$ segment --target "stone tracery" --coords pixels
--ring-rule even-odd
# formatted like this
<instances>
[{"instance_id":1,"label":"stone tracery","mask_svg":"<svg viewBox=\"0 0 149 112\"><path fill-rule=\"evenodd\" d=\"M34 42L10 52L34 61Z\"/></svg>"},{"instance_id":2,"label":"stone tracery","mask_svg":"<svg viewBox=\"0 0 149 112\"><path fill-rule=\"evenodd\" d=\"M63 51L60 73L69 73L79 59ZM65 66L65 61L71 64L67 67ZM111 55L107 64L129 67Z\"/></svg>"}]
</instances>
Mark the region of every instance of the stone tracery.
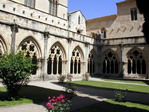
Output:
<instances>
[{"instance_id":1,"label":"stone tracery","mask_svg":"<svg viewBox=\"0 0 149 112\"><path fill-rule=\"evenodd\" d=\"M117 74L119 70L119 67L117 66L119 66L117 57L116 56L113 52L109 51L111 52L109 52L104 55L103 66L103 73L106 74Z\"/></svg>"},{"instance_id":2,"label":"stone tracery","mask_svg":"<svg viewBox=\"0 0 149 112\"><path fill-rule=\"evenodd\" d=\"M146 65L144 57L141 51L140 53L138 50L133 50L130 54L129 52L128 59L128 74L146 74Z\"/></svg>"},{"instance_id":3,"label":"stone tracery","mask_svg":"<svg viewBox=\"0 0 149 112\"><path fill-rule=\"evenodd\" d=\"M47 73L50 74L62 74L62 52L61 48L57 45L54 45L50 50L50 52L48 60L48 64Z\"/></svg>"},{"instance_id":4,"label":"stone tracery","mask_svg":"<svg viewBox=\"0 0 149 112\"><path fill-rule=\"evenodd\" d=\"M81 55L79 50L78 49L74 49L72 53L71 61L70 66L70 73L73 74L80 74L81 72Z\"/></svg>"},{"instance_id":5,"label":"stone tracery","mask_svg":"<svg viewBox=\"0 0 149 112\"><path fill-rule=\"evenodd\" d=\"M94 55L91 51L88 56L88 73L93 74L94 74L95 70L95 64L94 59Z\"/></svg>"},{"instance_id":6,"label":"stone tracery","mask_svg":"<svg viewBox=\"0 0 149 112\"><path fill-rule=\"evenodd\" d=\"M40 63L38 63L39 55L39 54L36 46L33 41L32 41L28 39L22 43L20 47L20 51L21 50L26 52L26 57L31 57L32 59L32 63L36 65ZM39 67L36 66L33 68L32 75L36 75L37 71L37 68Z\"/></svg>"}]
</instances>

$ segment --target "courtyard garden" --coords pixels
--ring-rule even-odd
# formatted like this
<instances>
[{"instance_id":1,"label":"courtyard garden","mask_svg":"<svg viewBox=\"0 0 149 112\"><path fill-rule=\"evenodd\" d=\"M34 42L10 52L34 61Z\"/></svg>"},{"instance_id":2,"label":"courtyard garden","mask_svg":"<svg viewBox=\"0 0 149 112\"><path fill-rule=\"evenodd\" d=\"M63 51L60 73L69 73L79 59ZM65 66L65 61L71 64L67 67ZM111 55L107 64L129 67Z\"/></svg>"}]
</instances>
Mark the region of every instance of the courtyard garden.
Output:
<instances>
[{"instance_id":1,"label":"courtyard garden","mask_svg":"<svg viewBox=\"0 0 149 112\"><path fill-rule=\"evenodd\" d=\"M19 93L20 97L20 99L19 100L15 100L9 101L7 99L7 94L8 96L7 89L4 87L0 87L0 107L5 106L12 106L21 104L30 103L39 103L48 101L47 99L50 95L51 97L54 96L61 94L65 94L66 93L62 91L58 91L50 89L43 88L34 86L25 86L23 87L22 87Z\"/></svg>"},{"instance_id":2,"label":"courtyard garden","mask_svg":"<svg viewBox=\"0 0 149 112\"><path fill-rule=\"evenodd\" d=\"M56 90L39 87L33 86L29 86L23 86L20 91L19 93L21 97L19 100L9 101L5 100L7 99L7 91L5 87L0 87L0 105L1 107L6 106L11 106L29 103L33 103L38 104L42 102L48 102L48 99L47 99L50 95L51 99L53 96L57 96L61 94L64 94L65 96L69 95L67 92L63 91L58 91ZM109 99L90 105L73 110L70 112L99 112L100 109L100 112L142 112L148 112L149 110L149 103L133 102L125 100L123 101L117 101L113 98L114 99ZM62 86L67 84L68 83L72 83L75 88L79 87L88 88L90 91L90 88L106 90L115 91L122 90L122 92L126 92L127 94L128 90L130 92L144 94L149 94L149 86L147 86L147 84L142 85L128 84L120 84L122 83L117 84L110 82L112 83L107 82L91 81L72 81L68 82L65 82L61 84ZM125 80L117 80L120 82L125 82ZM77 97L78 96L74 96L73 98ZM82 98L79 95L80 99ZM137 82L136 80L135 84ZM73 99L72 102L73 104ZM79 103L78 101L77 103Z\"/></svg>"}]
</instances>

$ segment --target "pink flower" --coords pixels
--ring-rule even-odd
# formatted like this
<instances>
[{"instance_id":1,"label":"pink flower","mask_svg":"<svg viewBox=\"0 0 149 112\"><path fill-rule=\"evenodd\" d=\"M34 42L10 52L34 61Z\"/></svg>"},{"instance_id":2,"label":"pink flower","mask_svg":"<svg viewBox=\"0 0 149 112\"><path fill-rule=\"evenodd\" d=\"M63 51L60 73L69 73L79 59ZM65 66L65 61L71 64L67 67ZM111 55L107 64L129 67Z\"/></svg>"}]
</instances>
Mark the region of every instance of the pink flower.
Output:
<instances>
[{"instance_id":1,"label":"pink flower","mask_svg":"<svg viewBox=\"0 0 149 112\"><path fill-rule=\"evenodd\" d=\"M64 98L66 97L62 94L61 93L59 97L63 99Z\"/></svg>"},{"instance_id":2,"label":"pink flower","mask_svg":"<svg viewBox=\"0 0 149 112\"><path fill-rule=\"evenodd\" d=\"M62 103L66 102L64 101L66 100L61 100Z\"/></svg>"},{"instance_id":3,"label":"pink flower","mask_svg":"<svg viewBox=\"0 0 149 112\"><path fill-rule=\"evenodd\" d=\"M49 101L51 102L55 102L55 99L54 98Z\"/></svg>"},{"instance_id":4,"label":"pink flower","mask_svg":"<svg viewBox=\"0 0 149 112\"><path fill-rule=\"evenodd\" d=\"M56 98L58 102L59 101L61 100L61 97L58 97Z\"/></svg>"},{"instance_id":5,"label":"pink flower","mask_svg":"<svg viewBox=\"0 0 149 112\"><path fill-rule=\"evenodd\" d=\"M54 107L51 103L47 103L46 106L47 107L51 109L55 108Z\"/></svg>"},{"instance_id":6,"label":"pink flower","mask_svg":"<svg viewBox=\"0 0 149 112\"><path fill-rule=\"evenodd\" d=\"M50 98L52 97L48 97L48 100L52 99Z\"/></svg>"}]
</instances>

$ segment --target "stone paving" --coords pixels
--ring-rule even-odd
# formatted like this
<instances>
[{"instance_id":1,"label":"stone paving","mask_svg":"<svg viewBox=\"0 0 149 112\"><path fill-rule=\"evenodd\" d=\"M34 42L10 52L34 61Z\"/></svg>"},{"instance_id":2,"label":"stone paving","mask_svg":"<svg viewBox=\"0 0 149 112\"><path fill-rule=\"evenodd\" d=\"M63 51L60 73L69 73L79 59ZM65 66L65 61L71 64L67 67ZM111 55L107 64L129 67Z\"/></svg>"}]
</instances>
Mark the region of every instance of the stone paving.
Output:
<instances>
[{"instance_id":1,"label":"stone paving","mask_svg":"<svg viewBox=\"0 0 149 112\"><path fill-rule=\"evenodd\" d=\"M114 92L113 90L92 88L91 87L87 87L79 86L81 87L76 87L77 92L77 96L73 98L72 102L72 106L73 105L71 109L73 110L77 109L81 107L87 106L92 104L97 103L100 101L106 100L107 99L114 98ZM38 112L47 112L45 107L45 103L38 104L34 104L30 103L31 104L25 104L16 106L8 107L0 107L0 112L33 112L31 111ZM136 102L145 103L149 104L149 94L138 93L132 92L128 92L127 95L127 100L131 101L132 102ZM29 85L32 85L45 88L53 89L58 90L65 91L65 88L63 86L53 83L56 81L33 81L35 82L30 82ZM101 79L91 78L90 80L102 81Z\"/></svg>"}]
</instances>

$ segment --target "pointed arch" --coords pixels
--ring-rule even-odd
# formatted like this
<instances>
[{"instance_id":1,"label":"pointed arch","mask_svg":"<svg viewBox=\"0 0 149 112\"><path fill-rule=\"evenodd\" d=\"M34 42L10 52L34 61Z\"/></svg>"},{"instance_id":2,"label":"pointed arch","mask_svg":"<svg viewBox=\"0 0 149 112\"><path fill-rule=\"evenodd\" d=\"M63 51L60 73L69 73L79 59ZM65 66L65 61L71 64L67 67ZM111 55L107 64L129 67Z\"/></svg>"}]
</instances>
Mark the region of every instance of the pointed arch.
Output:
<instances>
[{"instance_id":1,"label":"pointed arch","mask_svg":"<svg viewBox=\"0 0 149 112\"><path fill-rule=\"evenodd\" d=\"M81 60L84 60L84 54L82 49L79 45L77 46L72 50L75 51L75 50L79 51Z\"/></svg>"},{"instance_id":2,"label":"pointed arch","mask_svg":"<svg viewBox=\"0 0 149 112\"><path fill-rule=\"evenodd\" d=\"M66 63L65 62L67 58L66 57L66 50L65 52L64 48L60 42L59 41L55 43L51 46L49 53L48 63L47 68L47 73L50 75L56 74L54 75L62 74L64 70L63 67L64 69L63 65L64 67Z\"/></svg>"},{"instance_id":3,"label":"pointed arch","mask_svg":"<svg viewBox=\"0 0 149 112\"><path fill-rule=\"evenodd\" d=\"M117 53L110 49L107 50L107 52L106 50L102 56L102 70L103 74L118 74L119 70L119 59Z\"/></svg>"},{"instance_id":4,"label":"pointed arch","mask_svg":"<svg viewBox=\"0 0 149 112\"><path fill-rule=\"evenodd\" d=\"M144 57L143 51L140 49L136 47L132 48L129 52L128 50L127 56L128 60L128 66L127 64L128 70L128 74L146 74L146 60L145 62L146 59Z\"/></svg>"},{"instance_id":5,"label":"pointed arch","mask_svg":"<svg viewBox=\"0 0 149 112\"><path fill-rule=\"evenodd\" d=\"M41 48L37 40L32 36L27 36L26 38L21 41L19 45L18 50L23 50L21 49L20 49L22 45L26 43L27 45L27 42L32 42L32 44L34 44L38 53L37 57L38 55L38 58L41 58L42 57L42 53Z\"/></svg>"},{"instance_id":6,"label":"pointed arch","mask_svg":"<svg viewBox=\"0 0 149 112\"><path fill-rule=\"evenodd\" d=\"M83 64L84 56L81 48L79 47L81 46L76 46L73 50L72 52L70 64L70 73L73 74L79 74L82 72L82 68L81 70Z\"/></svg>"},{"instance_id":7,"label":"pointed arch","mask_svg":"<svg viewBox=\"0 0 149 112\"><path fill-rule=\"evenodd\" d=\"M8 51L6 42L5 42L4 38L0 35L0 55L5 54L3 53Z\"/></svg>"},{"instance_id":8,"label":"pointed arch","mask_svg":"<svg viewBox=\"0 0 149 112\"><path fill-rule=\"evenodd\" d=\"M67 59L66 50L65 51L63 44L62 46L61 42L58 41L54 43L51 47L49 53L51 53L51 49L52 49L56 46L58 46L59 47L61 51L61 55L64 60L66 60Z\"/></svg>"},{"instance_id":9,"label":"pointed arch","mask_svg":"<svg viewBox=\"0 0 149 112\"><path fill-rule=\"evenodd\" d=\"M32 71L32 75L37 75L39 71L39 69L38 69L40 64L40 60L42 56L41 49L38 43L35 39L34 37L30 36L27 37L23 40L22 41L19 45L18 50L18 51L22 50L26 52L26 56L29 57L33 58L32 59L32 63L36 65L36 67L35 65Z\"/></svg>"},{"instance_id":10,"label":"pointed arch","mask_svg":"<svg viewBox=\"0 0 149 112\"><path fill-rule=\"evenodd\" d=\"M95 53L94 49L92 49L89 54L88 57L88 73L93 74L94 74L95 70L95 59L96 51Z\"/></svg>"}]
</instances>

